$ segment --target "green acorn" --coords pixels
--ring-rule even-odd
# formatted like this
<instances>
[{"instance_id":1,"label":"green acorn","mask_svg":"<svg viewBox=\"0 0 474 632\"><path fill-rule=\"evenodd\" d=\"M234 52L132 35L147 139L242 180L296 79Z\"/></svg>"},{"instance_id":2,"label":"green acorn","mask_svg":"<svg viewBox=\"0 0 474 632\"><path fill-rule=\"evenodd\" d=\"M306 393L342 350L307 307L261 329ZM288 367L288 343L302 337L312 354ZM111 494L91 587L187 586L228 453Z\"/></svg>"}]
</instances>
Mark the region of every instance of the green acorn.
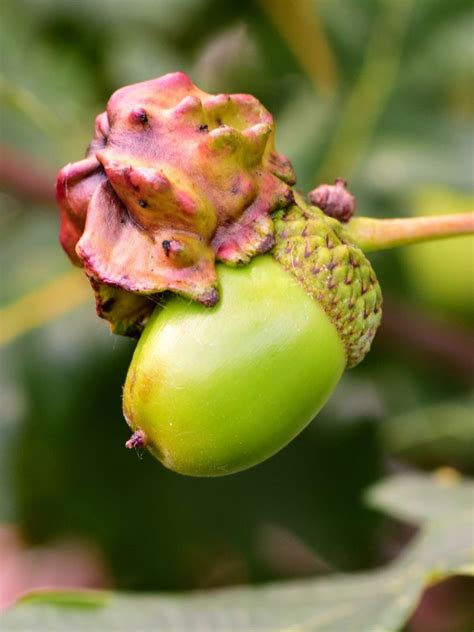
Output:
<instances>
[{"instance_id":1,"label":"green acorn","mask_svg":"<svg viewBox=\"0 0 474 632\"><path fill-rule=\"evenodd\" d=\"M368 350L381 318L381 292L370 264L362 252L351 240L340 223L301 200L275 220L276 240L273 256L260 256L243 268L219 270L221 302L210 310L173 297L164 310L154 312L139 342L126 380L123 399L125 417L135 432L128 447L144 445L166 466L180 473L197 476L214 476L232 473L255 465L275 453L295 437L317 413L331 394L346 367L357 364Z\"/></svg>"},{"instance_id":2,"label":"green acorn","mask_svg":"<svg viewBox=\"0 0 474 632\"><path fill-rule=\"evenodd\" d=\"M271 256L261 256L242 269L220 267L221 299L217 306L207 309L174 296L163 310L154 312L139 341L126 380L123 396L124 414L134 433L127 447L146 446L166 467L183 474L198 476L218 476L246 469L269 457L293 439L322 407L337 383L345 367L344 346L325 311L308 296Z\"/></svg>"}]
</instances>

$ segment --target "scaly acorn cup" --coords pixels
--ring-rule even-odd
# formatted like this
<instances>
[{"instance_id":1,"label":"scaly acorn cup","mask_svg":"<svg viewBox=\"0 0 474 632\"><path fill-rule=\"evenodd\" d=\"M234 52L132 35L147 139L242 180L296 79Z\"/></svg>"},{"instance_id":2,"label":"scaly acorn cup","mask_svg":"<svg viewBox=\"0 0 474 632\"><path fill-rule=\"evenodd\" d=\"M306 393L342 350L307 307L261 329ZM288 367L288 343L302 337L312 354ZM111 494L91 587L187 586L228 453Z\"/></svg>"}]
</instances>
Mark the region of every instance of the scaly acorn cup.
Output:
<instances>
[{"instance_id":1,"label":"scaly acorn cup","mask_svg":"<svg viewBox=\"0 0 474 632\"><path fill-rule=\"evenodd\" d=\"M381 319L381 291L365 252L473 231L473 214L464 214L412 219L379 220L352 217L356 203L340 178L334 185L322 185L309 194L309 203L290 188L296 179L289 161L275 151L273 117L250 95L207 95L180 72L118 90L96 122L96 133L85 160L65 167L58 176L57 193L61 214L61 243L73 262L83 266L95 292L98 315L110 321L113 332L140 337L127 377L123 394L124 415L134 432L126 447L147 447L167 468L192 476L218 476L244 470L271 456L295 437L324 405L345 370L358 364L368 351Z\"/></svg>"}]
</instances>

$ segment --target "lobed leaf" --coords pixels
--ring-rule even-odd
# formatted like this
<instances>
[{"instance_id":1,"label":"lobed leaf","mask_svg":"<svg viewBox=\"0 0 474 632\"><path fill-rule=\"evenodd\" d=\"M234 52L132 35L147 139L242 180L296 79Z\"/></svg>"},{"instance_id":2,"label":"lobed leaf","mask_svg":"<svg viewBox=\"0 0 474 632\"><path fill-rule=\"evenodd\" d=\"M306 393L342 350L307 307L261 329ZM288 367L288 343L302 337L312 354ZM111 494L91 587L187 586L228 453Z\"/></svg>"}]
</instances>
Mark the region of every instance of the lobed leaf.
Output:
<instances>
[{"instance_id":1,"label":"lobed leaf","mask_svg":"<svg viewBox=\"0 0 474 632\"><path fill-rule=\"evenodd\" d=\"M471 526L471 513L474 483L463 481L447 483L442 477L405 474L395 476L381 483L369 495L369 502L395 516L423 522L420 533L400 557L384 569L367 572L329 576L315 580L286 582L256 587L244 587L205 592L169 595L117 594L107 597L106 593L100 593L89 604L97 607L103 599L104 606L91 609L65 609L59 605L87 605L91 593L71 593L45 592L26 597L4 616L4 624L9 631L30 632L34 630L124 632L132 629L137 632L166 630L170 632L220 630L246 632L282 631L315 632L395 632L401 629L416 606L424 589L432 584L457 574L474 574Z\"/></svg>"}]
</instances>

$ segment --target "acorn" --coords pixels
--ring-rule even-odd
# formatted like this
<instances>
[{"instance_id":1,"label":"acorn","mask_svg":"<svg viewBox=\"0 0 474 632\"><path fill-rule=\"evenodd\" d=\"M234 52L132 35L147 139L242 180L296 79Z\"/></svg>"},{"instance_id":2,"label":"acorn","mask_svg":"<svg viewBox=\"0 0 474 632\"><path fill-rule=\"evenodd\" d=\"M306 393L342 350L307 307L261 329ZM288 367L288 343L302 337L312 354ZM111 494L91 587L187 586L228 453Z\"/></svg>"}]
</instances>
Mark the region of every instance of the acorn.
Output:
<instances>
[{"instance_id":1,"label":"acorn","mask_svg":"<svg viewBox=\"0 0 474 632\"><path fill-rule=\"evenodd\" d=\"M124 414L134 433L127 447L146 446L166 467L183 474L198 476L219 476L248 468L266 459L291 441L314 417L332 393L346 367L358 364L367 352L381 318L381 292L373 270L362 252L345 233L341 224L300 201L275 220L276 244L272 255L258 256L247 266L233 269L220 265L221 302L211 309L173 297L164 309L155 311L140 338L127 376L123 396Z\"/></svg>"},{"instance_id":2,"label":"acorn","mask_svg":"<svg viewBox=\"0 0 474 632\"><path fill-rule=\"evenodd\" d=\"M380 220L352 217L356 202L340 178L335 185L322 185L309 194L310 203L292 189L296 177L288 160L274 149L274 121L266 109L251 95L209 95L197 88L183 72L117 90L96 122L96 131L85 160L62 168L57 181L57 197L61 212L61 243L74 264L83 266L95 292L98 315L109 320L113 332L139 338L123 390L123 413L132 430L127 448L146 448L167 467L182 474L208 477L234 473L258 464L285 446L312 420L330 396L345 369L355 367L368 352L381 320L382 294L375 274L365 252L474 230L472 214L411 219Z\"/></svg>"}]
</instances>

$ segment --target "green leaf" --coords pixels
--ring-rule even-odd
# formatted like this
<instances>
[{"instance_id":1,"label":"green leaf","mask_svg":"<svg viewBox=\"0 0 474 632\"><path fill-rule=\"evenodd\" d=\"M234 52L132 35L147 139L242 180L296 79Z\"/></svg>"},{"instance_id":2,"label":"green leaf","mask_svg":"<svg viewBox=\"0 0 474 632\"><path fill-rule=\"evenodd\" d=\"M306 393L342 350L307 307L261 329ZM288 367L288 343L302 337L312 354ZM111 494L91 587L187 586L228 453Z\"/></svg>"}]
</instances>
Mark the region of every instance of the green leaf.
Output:
<instances>
[{"instance_id":1,"label":"green leaf","mask_svg":"<svg viewBox=\"0 0 474 632\"><path fill-rule=\"evenodd\" d=\"M474 313L474 288L471 281L474 258L474 235L466 234L449 240L423 243L405 249L400 253L405 273L419 301L448 318L454 314L465 315L467 321ZM412 211L414 216L432 216L440 214L466 213L472 210L474 203L474 196L461 191L450 190L437 185L420 187L412 197Z\"/></svg>"},{"instance_id":2,"label":"green leaf","mask_svg":"<svg viewBox=\"0 0 474 632\"><path fill-rule=\"evenodd\" d=\"M463 521L467 523L472 519L472 513L474 497L474 483L467 479L463 479L456 473L448 468L441 468L432 476L411 473L398 475L388 479L371 490L367 497L371 504L402 520L424 525L424 530L429 531L434 527L438 532L441 528L455 537L456 529Z\"/></svg>"},{"instance_id":3,"label":"green leaf","mask_svg":"<svg viewBox=\"0 0 474 632\"><path fill-rule=\"evenodd\" d=\"M237 588L187 594L157 595L116 594L109 599L103 608L74 610L59 608L51 603L61 601L60 593L35 595L35 604L23 602L5 614L4 624L9 631L61 630L76 631L83 630L107 632L162 630L181 632L185 630L236 630L243 632L290 630L322 632L395 632L403 627L421 597L423 589L436 582L456 574L474 574L472 565L470 509L472 505L473 483L452 480L450 485L441 477L406 474L388 479L370 492L369 502L397 517L420 520L423 525L417 537L397 560L384 569L370 572L328 576L317 580L285 582L263 586ZM71 593L67 592L66 602L71 603Z\"/></svg>"},{"instance_id":4,"label":"green leaf","mask_svg":"<svg viewBox=\"0 0 474 632\"><path fill-rule=\"evenodd\" d=\"M448 465L464 470L474 471L474 425L472 421L472 407L469 402L453 402L447 401L434 405L422 407L391 418L380 425L381 438L391 455L408 460L423 467L436 467L442 465Z\"/></svg>"},{"instance_id":5,"label":"green leaf","mask_svg":"<svg viewBox=\"0 0 474 632\"><path fill-rule=\"evenodd\" d=\"M106 591L94 590L64 590L60 591L52 590L34 590L24 595L19 601L23 604L42 604L47 603L52 605L54 604L63 607L86 608L92 608L105 606L110 596Z\"/></svg>"}]
</instances>

